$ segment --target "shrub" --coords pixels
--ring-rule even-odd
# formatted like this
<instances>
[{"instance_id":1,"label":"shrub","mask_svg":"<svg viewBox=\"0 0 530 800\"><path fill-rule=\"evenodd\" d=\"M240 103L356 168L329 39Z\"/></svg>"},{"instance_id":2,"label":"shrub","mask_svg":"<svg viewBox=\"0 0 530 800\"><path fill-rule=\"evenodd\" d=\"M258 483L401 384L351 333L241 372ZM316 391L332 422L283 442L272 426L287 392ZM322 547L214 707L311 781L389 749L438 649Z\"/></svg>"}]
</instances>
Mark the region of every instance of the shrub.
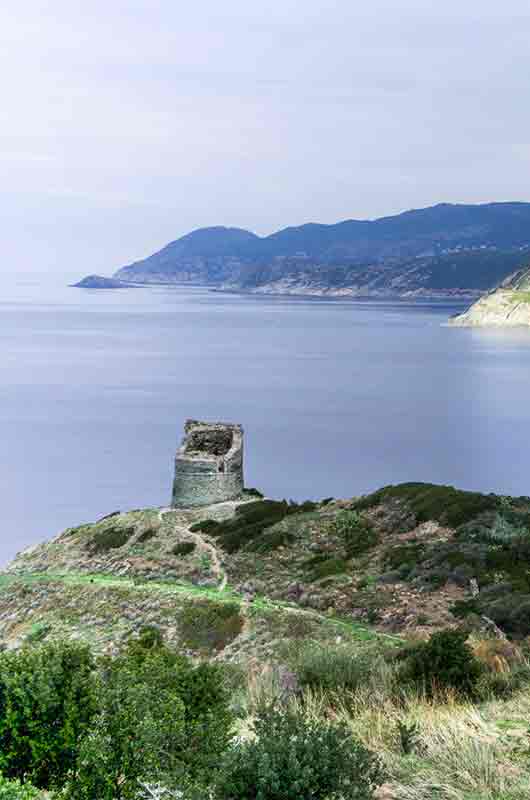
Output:
<instances>
[{"instance_id":1,"label":"shrub","mask_svg":"<svg viewBox=\"0 0 530 800\"><path fill-rule=\"evenodd\" d=\"M158 650L164 647L163 635L159 628L153 625L143 625L137 638L131 638L128 643L126 653L131 656L136 656L142 659L150 652Z\"/></svg>"},{"instance_id":2,"label":"shrub","mask_svg":"<svg viewBox=\"0 0 530 800\"><path fill-rule=\"evenodd\" d=\"M50 623L40 622L35 622L31 627L28 633L25 638L26 643L34 644L43 641L52 630L52 626Z\"/></svg>"},{"instance_id":3,"label":"shrub","mask_svg":"<svg viewBox=\"0 0 530 800\"><path fill-rule=\"evenodd\" d=\"M240 604L233 602L221 602L213 600L203 600L186 606L179 614L179 630L185 644L192 649L206 654L223 649L240 634L243 626L243 619L240 612Z\"/></svg>"},{"instance_id":4,"label":"shrub","mask_svg":"<svg viewBox=\"0 0 530 800\"><path fill-rule=\"evenodd\" d=\"M206 519L193 524L189 529L192 532L200 532L207 533L212 531L218 527L220 523L212 519Z\"/></svg>"},{"instance_id":5,"label":"shrub","mask_svg":"<svg viewBox=\"0 0 530 800\"><path fill-rule=\"evenodd\" d=\"M348 564L344 559L336 558L327 558L316 565L312 571L311 580L315 581L325 577L332 576L345 573L348 568Z\"/></svg>"},{"instance_id":6,"label":"shrub","mask_svg":"<svg viewBox=\"0 0 530 800\"><path fill-rule=\"evenodd\" d=\"M28 783L23 784L17 780L12 781L0 776L0 800L36 800L40 796L39 792L35 787Z\"/></svg>"},{"instance_id":7,"label":"shrub","mask_svg":"<svg viewBox=\"0 0 530 800\"><path fill-rule=\"evenodd\" d=\"M138 781L161 781L170 788L192 781L205 782L216 768L222 752L226 749L233 720L222 667L205 663L194 667L192 661L163 647L143 648L136 646L119 658L105 661L99 685L99 713L91 732L84 738L78 760L76 780L70 785L68 797L77 800L126 800L137 797Z\"/></svg>"},{"instance_id":8,"label":"shrub","mask_svg":"<svg viewBox=\"0 0 530 800\"><path fill-rule=\"evenodd\" d=\"M392 570L396 570L406 566L410 570L416 564L421 561L425 550L424 545L420 543L410 543L392 547L387 550L384 555L385 559L385 564Z\"/></svg>"},{"instance_id":9,"label":"shrub","mask_svg":"<svg viewBox=\"0 0 530 800\"><path fill-rule=\"evenodd\" d=\"M210 534L218 539L220 546L229 553L235 552L257 539L267 529L280 522L286 517L292 514L311 511L316 508L316 504L311 501L307 501L299 505L293 502L265 500L258 501L241 504L237 506L235 516L217 524L209 530Z\"/></svg>"},{"instance_id":10,"label":"shrub","mask_svg":"<svg viewBox=\"0 0 530 800\"><path fill-rule=\"evenodd\" d=\"M347 558L358 556L378 545L379 537L369 522L357 511L342 510L336 517L331 524L331 531L343 540Z\"/></svg>"},{"instance_id":11,"label":"shrub","mask_svg":"<svg viewBox=\"0 0 530 800\"><path fill-rule=\"evenodd\" d=\"M264 497L264 495L261 491L254 487L249 487L251 488L246 488L244 489L244 493L246 496L260 498L260 499Z\"/></svg>"},{"instance_id":12,"label":"shrub","mask_svg":"<svg viewBox=\"0 0 530 800\"><path fill-rule=\"evenodd\" d=\"M99 712L91 731L82 741L78 761L76 779L69 788L68 797L77 800L132 800L136 797L139 779L150 779L180 772L180 755L185 745L184 705L167 675L161 676L162 665L149 658L142 666L126 660L113 664L102 677L98 694ZM161 680L153 683L153 676Z\"/></svg>"},{"instance_id":13,"label":"shrub","mask_svg":"<svg viewBox=\"0 0 530 800\"><path fill-rule=\"evenodd\" d=\"M315 644L311 644L302 648L296 658L295 669L300 685L315 689L338 690L345 690L355 691L367 682L373 669L373 661L368 658L353 653L348 647L327 644L324 646Z\"/></svg>"},{"instance_id":14,"label":"shrub","mask_svg":"<svg viewBox=\"0 0 530 800\"><path fill-rule=\"evenodd\" d=\"M7 778L29 779L39 787L47 788L51 785L60 785L74 765L79 741L89 728L95 711L95 693L92 658L87 648L78 644L62 643L40 646L0 655L0 769Z\"/></svg>"},{"instance_id":15,"label":"shrub","mask_svg":"<svg viewBox=\"0 0 530 800\"><path fill-rule=\"evenodd\" d=\"M252 540L245 548L247 551L263 553L270 552L281 547L285 546L293 541L295 537L292 532L285 529L272 528L274 529L264 533L258 538Z\"/></svg>"},{"instance_id":16,"label":"shrub","mask_svg":"<svg viewBox=\"0 0 530 800\"><path fill-rule=\"evenodd\" d=\"M157 536L157 530L153 528L148 528L139 535L137 539L137 543L144 543L148 541Z\"/></svg>"},{"instance_id":17,"label":"shrub","mask_svg":"<svg viewBox=\"0 0 530 800\"><path fill-rule=\"evenodd\" d=\"M530 595L516 592L512 594L507 595L487 603L481 605L481 612L490 618L504 631L510 634L518 636L530 635Z\"/></svg>"},{"instance_id":18,"label":"shrub","mask_svg":"<svg viewBox=\"0 0 530 800\"><path fill-rule=\"evenodd\" d=\"M184 542L180 542L175 545L172 550L172 554L178 557L188 555L192 553L196 548L196 542L186 541Z\"/></svg>"},{"instance_id":19,"label":"shrub","mask_svg":"<svg viewBox=\"0 0 530 800\"><path fill-rule=\"evenodd\" d=\"M88 548L95 554L108 552L109 550L123 547L135 531L135 527L111 526L95 532L87 543Z\"/></svg>"},{"instance_id":20,"label":"shrub","mask_svg":"<svg viewBox=\"0 0 530 800\"><path fill-rule=\"evenodd\" d=\"M467 644L467 633L456 630L445 630L433 634L428 641L418 643L406 649L400 656L405 659L398 677L405 683L414 686L416 690L432 697L438 690L452 689L464 695L473 695L482 671L482 667Z\"/></svg>"},{"instance_id":21,"label":"shrub","mask_svg":"<svg viewBox=\"0 0 530 800\"><path fill-rule=\"evenodd\" d=\"M346 726L327 722L319 719L306 720L300 712L270 708L260 711L254 724L256 739L235 743L225 755L216 787L218 800L300 800L304 798L319 800L344 797L368 800L374 796L374 790L383 780L382 770L378 759L360 743L355 740Z\"/></svg>"},{"instance_id":22,"label":"shrub","mask_svg":"<svg viewBox=\"0 0 530 800\"><path fill-rule=\"evenodd\" d=\"M457 527L466 523L484 512L497 509L499 505L499 498L494 495L485 495L480 493L458 490L451 486L437 485L426 483L405 483L397 485L385 487L357 501L356 508L361 510L378 505L389 499L396 499L407 503L416 516L418 522L434 520L452 527Z\"/></svg>"},{"instance_id":23,"label":"shrub","mask_svg":"<svg viewBox=\"0 0 530 800\"><path fill-rule=\"evenodd\" d=\"M476 692L477 697L483 700L489 700L492 698L505 699L509 699L513 694L522 690L528 690L530 683L530 666L524 663L514 665L506 671L493 671L485 670L477 683Z\"/></svg>"}]
</instances>

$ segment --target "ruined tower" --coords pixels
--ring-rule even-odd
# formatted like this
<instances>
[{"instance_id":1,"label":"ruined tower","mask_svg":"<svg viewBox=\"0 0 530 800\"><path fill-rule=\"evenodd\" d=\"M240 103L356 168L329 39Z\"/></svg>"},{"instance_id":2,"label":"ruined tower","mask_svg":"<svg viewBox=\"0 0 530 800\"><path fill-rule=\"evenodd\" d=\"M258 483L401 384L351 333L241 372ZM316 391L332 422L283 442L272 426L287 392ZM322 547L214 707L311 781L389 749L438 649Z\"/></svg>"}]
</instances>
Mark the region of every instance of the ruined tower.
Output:
<instances>
[{"instance_id":1,"label":"ruined tower","mask_svg":"<svg viewBox=\"0 0 530 800\"><path fill-rule=\"evenodd\" d=\"M239 498L243 491L243 429L239 424L213 423L191 420L187 420L185 424L185 435L181 446L176 452L172 500L172 506L179 507L205 506L215 503Z\"/></svg>"}]
</instances>

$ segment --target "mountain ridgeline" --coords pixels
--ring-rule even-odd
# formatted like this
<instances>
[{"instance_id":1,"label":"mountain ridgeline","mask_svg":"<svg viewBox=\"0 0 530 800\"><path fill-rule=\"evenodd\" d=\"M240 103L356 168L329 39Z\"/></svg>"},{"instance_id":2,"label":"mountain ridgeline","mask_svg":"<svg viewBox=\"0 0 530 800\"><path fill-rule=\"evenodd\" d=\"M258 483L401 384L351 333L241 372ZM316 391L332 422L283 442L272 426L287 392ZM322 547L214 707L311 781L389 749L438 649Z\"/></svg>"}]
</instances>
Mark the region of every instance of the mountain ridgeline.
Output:
<instances>
[{"instance_id":1,"label":"mountain ridgeline","mask_svg":"<svg viewBox=\"0 0 530 800\"><path fill-rule=\"evenodd\" d=\"M321 294L361 296L475 296L495 286L527 262L530 252L530 203L507 202L478 205L444 204L369 221L350 220L330 225L312 223L284 229L264 238L238 228L214 227L199 229L180 238L149 257L119 269L114 277L123 281L139 283L190 283L240 291L286 294Z\"/></svg>"}]
</instances>

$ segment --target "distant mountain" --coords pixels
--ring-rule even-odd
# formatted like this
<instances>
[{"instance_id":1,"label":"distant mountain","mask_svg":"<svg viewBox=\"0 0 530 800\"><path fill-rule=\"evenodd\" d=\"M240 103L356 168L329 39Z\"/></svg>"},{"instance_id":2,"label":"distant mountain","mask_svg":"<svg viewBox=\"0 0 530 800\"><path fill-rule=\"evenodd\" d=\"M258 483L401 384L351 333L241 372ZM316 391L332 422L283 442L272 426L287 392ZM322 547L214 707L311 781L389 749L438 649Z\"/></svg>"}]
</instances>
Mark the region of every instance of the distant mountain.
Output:
<instances>
[{"instance_id":1,"label":"distant mountain","mask_svg":"<svg viewBox=\"0 0 530 800\"><path fill-rule=\"evenodd\" d=\"M478 205L460 205L444 204L369 221L350 220L331 225L311 224L286 228L266 237L238 228L213 227L196 230L171 243L151 256L120 269L114 277L121 280L148 283L176 283L187 282L228 289L261 292L358 295L475 295L490 288L519 267L530 251L530 203L507 202Z\"/></svg>"}]
</instances>

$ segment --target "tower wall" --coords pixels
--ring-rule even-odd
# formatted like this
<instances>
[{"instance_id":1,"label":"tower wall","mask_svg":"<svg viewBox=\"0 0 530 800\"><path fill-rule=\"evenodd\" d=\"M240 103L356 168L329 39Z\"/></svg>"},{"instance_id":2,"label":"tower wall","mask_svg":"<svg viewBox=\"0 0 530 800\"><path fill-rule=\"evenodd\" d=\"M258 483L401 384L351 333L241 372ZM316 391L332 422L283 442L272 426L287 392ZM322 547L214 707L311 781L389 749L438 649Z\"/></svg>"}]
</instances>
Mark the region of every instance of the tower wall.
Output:
<instances>
[{"instance_id":1,"label":"tower wall","mask_svg":"<svg viewBox=\"0 0 530 800\"><path fill-rule=\"evenodd\" d=\"M236 499L242 496L244 486L243 475L243 430L240 425L221 423L211 423L194 420L188 420L185 425L185 434L181 446L176 452L172 500L172 507L186 507L205 506L215 503Z\"/></svg>"}]
</instances>

